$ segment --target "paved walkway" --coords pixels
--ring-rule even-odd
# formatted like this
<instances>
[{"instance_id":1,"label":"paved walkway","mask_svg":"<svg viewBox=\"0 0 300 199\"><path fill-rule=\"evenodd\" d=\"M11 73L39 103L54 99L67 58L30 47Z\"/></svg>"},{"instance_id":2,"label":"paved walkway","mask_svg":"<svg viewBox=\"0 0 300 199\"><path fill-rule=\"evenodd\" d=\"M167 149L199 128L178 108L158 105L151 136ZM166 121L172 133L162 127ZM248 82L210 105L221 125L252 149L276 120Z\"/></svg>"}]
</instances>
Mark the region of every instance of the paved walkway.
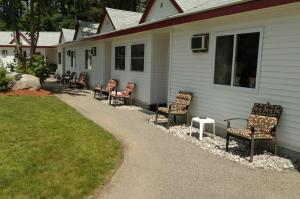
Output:
<instances>
[{"instance_id":1,"label":"paved walkway","mask_svg":"<svg viewBox=\"0 0 300 199\"><path fill-rule=\"evenodd\" d=\"M62 100L96 123L108 130L122 142L124 146L124 163L101 192L95 194L93 198L106 199L197 199L201 198L205 199L216 198L245 199L250 198L277 199L286 198L300 199L300 174L296 172L281 173L249 168L211 154L183 140L163 132L152 125L148 124L147 120L150 116L139 111L117 109L109 106L92 98L90 94L83 92L64 92L56 95Z\"/></svg>"}]
</instances>

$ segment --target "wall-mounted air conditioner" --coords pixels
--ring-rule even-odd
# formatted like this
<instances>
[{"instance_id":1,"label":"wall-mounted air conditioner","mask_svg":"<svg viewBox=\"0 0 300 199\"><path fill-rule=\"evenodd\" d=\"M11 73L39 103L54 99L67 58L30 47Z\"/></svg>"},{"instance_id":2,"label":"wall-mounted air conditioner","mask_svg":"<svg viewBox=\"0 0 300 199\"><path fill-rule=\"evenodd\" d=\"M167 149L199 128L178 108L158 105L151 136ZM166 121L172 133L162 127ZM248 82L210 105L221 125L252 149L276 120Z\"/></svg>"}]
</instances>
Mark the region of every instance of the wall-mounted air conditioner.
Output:
<instances>
[{"instance_id":1,"label":"wall-mounted air conditioner","mask_svg":"<svg viewBox=\"0 0 300 199\"><path fill-rule=\"evenodd\" d=\"M194 35L191 40L191 48L193 52L208 52L209 40L209 34L197 34L199 35Z\"/></svg>"}]
</instances>

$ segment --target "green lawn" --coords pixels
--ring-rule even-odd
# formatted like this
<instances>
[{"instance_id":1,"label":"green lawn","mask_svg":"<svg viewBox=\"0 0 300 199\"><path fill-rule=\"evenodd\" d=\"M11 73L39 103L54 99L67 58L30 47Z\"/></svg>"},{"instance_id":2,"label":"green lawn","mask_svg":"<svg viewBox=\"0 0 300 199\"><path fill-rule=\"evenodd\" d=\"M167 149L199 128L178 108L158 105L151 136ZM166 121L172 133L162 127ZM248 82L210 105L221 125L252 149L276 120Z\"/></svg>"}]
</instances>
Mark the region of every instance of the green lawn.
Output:
<instances>
[{"instance_id":1,"label":"green lawn","mask_svg":"<svg viewBox=\"0 0 300 199\"><path fill-rule=\"evenodd\" d=\"M83 117L73 109L62 102L55 97L0 97L0 198L82 198L92 192L106 181L110 176L122 158L120 145L113 136L92 122Z\"/></svg>"}]
</instances>

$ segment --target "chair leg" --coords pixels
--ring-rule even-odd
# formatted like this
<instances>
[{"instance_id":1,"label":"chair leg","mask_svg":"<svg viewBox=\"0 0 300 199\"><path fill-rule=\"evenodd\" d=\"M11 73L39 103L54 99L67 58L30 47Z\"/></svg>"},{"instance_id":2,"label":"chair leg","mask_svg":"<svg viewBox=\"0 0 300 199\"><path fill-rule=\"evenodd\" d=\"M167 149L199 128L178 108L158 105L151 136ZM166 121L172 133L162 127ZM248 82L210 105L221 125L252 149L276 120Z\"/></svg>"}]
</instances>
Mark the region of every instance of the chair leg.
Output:
<instances>
[{"instance_id":1,"label":"chair leg","mask_svg":"<svg viewBox=\"0 0 300 199\"><path fill-rule=\"evenodd\" d=\"M171 120L171 116L172 115L168 114L168 120L167 129L169 129Z\"/></svg>"},{"instance_id":2,"label":"chair leg","mask_svg":"<svg viewBox=\"0 0 300 199\"><path fill-rule=\"evenodd\" d=\"M185 115L186 125L189 126L189 123L188 114Z\"/></svg>"},{"instance_id":3,"label":"chair leg","mask_svg":"<svg viewBox=\"0 0 300 199\"><path fill-rule=\"evenodd\" d=\"M158 111L156 111L155 122L157 125L158 121Z\"/></svg>"},{"instance_id":4,"label":"chair leg","mask_svg":"<svg viewBox=\"0 0 300 199\"><path fill-rule=\"evenodd\" d=\"M250 162L253 162L254 148L255 147L254 140L254 135L252 135L251 140L250 156Z\"/></svg>"},{"instance_id":5,"label":"chair leg","mask_svg":"<svg viewBox=\"0 0 300 199\"><path fill-rule=\"evenodd\" d=\"M229 135L227 131L226 140L226 151L229 152Z\"/></svg>"},{"instance_id":6,"label":"chair leg","mask_svg":"<svg viewBox=\"0 0 300 199\"><path fill-rule=\"evenodd\" d=\"M109 105L111 105L111 101L112 99L111 95L109 95Z\"/></svg>"},{"instance_id":7,"label":"chair leg","mask_svg":"<svg viewBox=\"0 0 300 199\"><path fill-rule=\"evenodd\" d=\"M273 141L274 147L274 154L277 156L278 155L277 144L276 138L275 137Z\"/></svg>"},{"instance_id":8,"label":"chair leg","mask_svg":"<svg viewBox=\"0 0 300 199\"><path fill-rule=\"evenodd\" d=\"M114 106L116 109L116 105L117 101L116 103L117 97L115 97L114 100Z\"/></svg>"},{"instance_id":9,"label":"chair leg","mask_svg":"<svg viewBox=\"0 0 300 199\"><path fill-rule=\"evenodd\" d=\"M96 90L94 90L94 98L96 98Z\"/></svg>"}]
</instances>

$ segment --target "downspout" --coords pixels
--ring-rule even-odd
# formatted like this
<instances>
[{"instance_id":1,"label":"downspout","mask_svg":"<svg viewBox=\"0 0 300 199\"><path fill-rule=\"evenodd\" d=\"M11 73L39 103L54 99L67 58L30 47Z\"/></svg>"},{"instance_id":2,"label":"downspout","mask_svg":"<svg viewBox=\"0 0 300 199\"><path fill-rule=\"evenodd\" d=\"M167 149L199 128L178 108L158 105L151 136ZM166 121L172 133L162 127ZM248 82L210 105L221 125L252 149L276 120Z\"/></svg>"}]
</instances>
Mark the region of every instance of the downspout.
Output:
<instances>
[{"instance_id":1,"label":"downspout","mask_svg":"<svg viewBox=\"0 0 300 199\"><path fill-rule=\"evenodd\" d=\"M172 64L173 66L172 62L173 58L172 56L173 42L173 29L171 29L170 34L169 49L169 68L168 83L168 101L172 100L170 99L171 97L171 84L172 68Z\"/></svg>"}]
</instances>

